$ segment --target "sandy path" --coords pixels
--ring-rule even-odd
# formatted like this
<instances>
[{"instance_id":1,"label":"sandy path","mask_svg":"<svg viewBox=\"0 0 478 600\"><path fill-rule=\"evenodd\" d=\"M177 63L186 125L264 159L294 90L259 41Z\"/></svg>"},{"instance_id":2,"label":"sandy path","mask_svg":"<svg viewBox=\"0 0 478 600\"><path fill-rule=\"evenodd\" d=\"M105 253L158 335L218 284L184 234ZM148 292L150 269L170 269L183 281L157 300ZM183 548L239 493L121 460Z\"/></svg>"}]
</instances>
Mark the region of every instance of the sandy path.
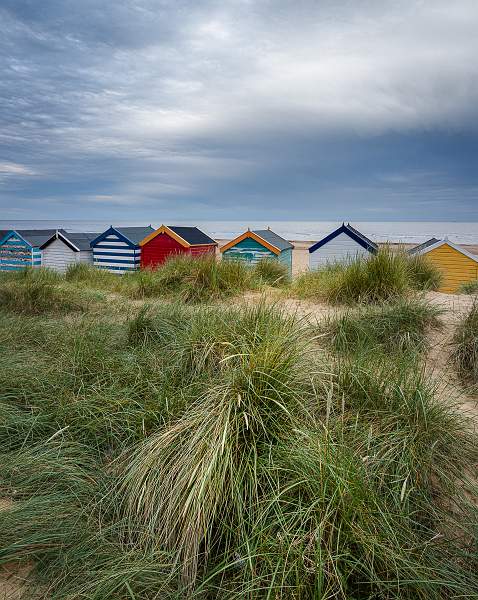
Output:
<instances>
[{"instance_id":1,"label":"sandy path","mask_svg":"<svg viewBox=\"0 0 478 600\"><path fill-rule=\"evenodd\" d=\"M478 392L464 388L458 377L450 356L451 352L451 343L458 323L470 309L473 302L473 297L466 295L446 294L432 292L427 295L430 302L444 309L444 313L441 318L444 325L442 329L433 331L429 336L430 348L427 357L426 366L438 384L437 391L441 399L447 403L452 402L472 420L474 430L478 432Z\"/></svg>"},{"instance_id":2,"label":"sandy path","mask_svg":"<svg viewBox=\"0 0 478 600\"><path fill-rule=\"evenodd\" d=\"M0 600L19 600L26 597L25 593L28 589L28 580L32 565L22 565L20 566L15 563L8 563L0 567ZM8 498L0 498L0 511L10 508L14 503Z\"/></svg>"}]
</instances>

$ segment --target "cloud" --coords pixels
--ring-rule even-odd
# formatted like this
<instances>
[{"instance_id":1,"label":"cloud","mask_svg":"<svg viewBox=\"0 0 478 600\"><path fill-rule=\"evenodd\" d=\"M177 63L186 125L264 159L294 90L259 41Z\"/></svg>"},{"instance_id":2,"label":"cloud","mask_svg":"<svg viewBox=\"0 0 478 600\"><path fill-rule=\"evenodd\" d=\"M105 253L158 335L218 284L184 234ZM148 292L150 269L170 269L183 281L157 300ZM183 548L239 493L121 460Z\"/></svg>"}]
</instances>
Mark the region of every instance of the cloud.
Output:
<instances>
[{"instance_id":1,"label":"cloud","mask_svg":"<svg viewBox=\"0 0 478 600\"><path fill-rule=\"evenodd\" d=\"M8 178L17 177L27 177L37 175L35 171L28 167L24 165L11 162L0 162L0 181L4 180Z\"/></svg>"},{"instance_id":2,"label":"cloud","mask_svg":"<svg viewBox=\"0 0 478 600\"><path fill-rule=\"evenodd\" d=\"M0 99L0 147L9 161L35 173L43 173L45 186L11 188L7 191L40 197L84 198L90 205L127 204L133 189L136 203L173 199L179 207L214 208L239 200L248 211L260 201L276 209L293 192L306 213L311 210L318 192L334 186L343 192L344 207L348 206L346 187L376 186L383 168L381 188L417 189L413 180L416 160L428 163L424 169L447 176L450 189L473 184L471 158L453 150L452 136L470 136L475 144L478 118L478 6L474 0L402 0L398 3L329 1L289 3L284 0L241 1L131 0L127 2L54 0L32 3L4 0L0 13ZM466 179L458 159L471 166ZM469 201L463 200L464 211L470 211ZM433 147L438 135L443 140Z\"/></svg>"}]
</instances>

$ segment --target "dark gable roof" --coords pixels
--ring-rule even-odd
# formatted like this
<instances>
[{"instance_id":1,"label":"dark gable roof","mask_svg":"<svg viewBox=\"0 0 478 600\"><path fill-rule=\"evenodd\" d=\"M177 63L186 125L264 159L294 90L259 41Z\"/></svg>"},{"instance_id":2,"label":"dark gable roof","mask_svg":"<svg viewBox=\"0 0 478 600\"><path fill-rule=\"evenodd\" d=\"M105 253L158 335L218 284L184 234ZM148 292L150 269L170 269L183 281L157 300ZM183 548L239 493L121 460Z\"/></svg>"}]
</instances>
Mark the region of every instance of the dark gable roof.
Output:
<instances>
[{"instance_id":1,"label":"dark gable roof","mask_svg":"<svg viewBox=\"0 0 478 600\"><path fill-rule=\"evenodd\" d=\"M5 237L10 230L0 230L0 241Z\"/></svg>"},{"instance_id":2,"label":"dark gable roof","mask_svg":"<svg viewBox=\"0 0 478 600\"><path fill-rule=\"evenodd\" d=\"M98 237L98 233L76 232L64 232L60 230L59 233L61 234L60 239L75 251L87 251L91 250L90 243L93 240ZM41 249L45 248L57 238L57 232L41 245Z\"/></svg>"},{"instance_id":3,"label":"dark gable roof","mask_svg":"<svg viewBox=\"0 0 478 600\"><path fill-rule=\"evenodd\" d=\"M184 240L191 245L217 245L216 241L211 238L204 233L196 227L187 227L169 226L168 224L168 228L179 236Z\"/></svg>"},{"instance_id":4,"label":"dark gable roof","mask_svg":"<svg viewBox=\"0 0 478 600\"><path fill-rule=\"evenodd\" d=\"M112 228L120 233L135 245L138 245L140 241L149 235L154 229L151 225L146 227L116 227Z\"/></svg>"},{"instance_id":5,"label":"dark gable roof","mask_svg":"<svg viewBox=\"0 0 478 600\"><path fill-rule=\"evenodd\" d=\"M430 246L440 241L439 239L433 237L426 241L408 250L408 253L411 255L420 252Z\"/></svg>"},{"instance_id":6,"label":"dark gable roof","mask_svg":"<svg viewBox=\"0 0 478 600\"><path fill-rule=\"evenodd\" d=\"M291 243L286 240L271 230L267 229L265 230L253 230L253 234L254 233L281 251L281 252L288 249L293 249L294 247Z\"/></svg>"},{"instance_id":7,"label":"dark gable roof","mask_svg":"<svg viewBox=\"0 0 478 600\"><path fill-rule=\"evenodd\" d=\"M349 224L345 225L344 222L341 226L309 248L309 253L312 253L342 233L347 235L365 249L371 252L377 251L378 245Z\"/></svg>"},{"instance_id":8,"label":"dark gable roof","mask_svg":"<svg viewBox=\"0 0 478 600\"><path fill-rule=\"evenodd\" d=\"M17 233L27 242L33 247L40 247L53 236L56 234L57 229L46 229L44 230L12 230ZM66 231L62 229L57 230L65 235Z\"/></svg>"}]
</instances>

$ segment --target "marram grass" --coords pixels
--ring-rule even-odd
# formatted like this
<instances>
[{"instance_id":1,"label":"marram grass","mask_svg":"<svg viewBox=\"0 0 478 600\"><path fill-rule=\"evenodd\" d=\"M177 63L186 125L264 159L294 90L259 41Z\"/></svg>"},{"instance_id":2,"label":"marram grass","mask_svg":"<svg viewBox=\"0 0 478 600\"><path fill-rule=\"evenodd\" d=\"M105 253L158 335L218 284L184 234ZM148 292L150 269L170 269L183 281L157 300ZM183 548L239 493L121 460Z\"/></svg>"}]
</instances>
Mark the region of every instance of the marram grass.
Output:
<instances>
[{"instance_id":1,"label":"marram grass","mask_svg":"<svg viewBox=\"0 0 478 600\"><path fill-rule=\"evenodd\" d=\"M469 475L477 461L477 439L463 416L438 397L414 353L397 353L392 360L383 353L325 353L312 326L271 306L236 308L187 306L177 303L131 310L132 316L121 320L103 314L22 316L11 313L0 318L0 422L0 489L11 505L0 512L0 564L33 564L31 584L24 597L60 600L151 600L160 598L333 600L370 599L442 600L477 597L478 581L476 485Z\"/></svg>"},{"instance_id":2,"label":"marram grass","mask_svg":"<svg viewBox=\"0 0 478 600\"><path fill-rule=\"evenodd\" d=\"M335 304L378 303L406 297L411 291L437 289L441 279L440 275L436 268L421 257L411 256L401 251L395 251L388 247L383 247L375 254L365 257L358 257L342 263L333 263L315 271L308 271L300 275L292 282L291 289L292 294L305 299L320 300Z\"/></svg>"},{"instance_id":3,"label":"marram grass","mask_svg":"<svg viewBox=\"0 0 478 600\"><path fill-rule=\"evenodd\" d=\"M392 354L399 352L412 352L424 350L427 345L426 335L430 329L440 327L439 317L443 311L438 307L419 298L407 298L393 301L377 306L360 306L355 309L349 309L344 313L325 319L320 328L324 339L338 352L386 352Z\"/></svg>"},{"instance_id":4,"label":"marram grass","mask_svg":"<svg viewBox=\"0 0 478 600\"><path fill-rule=\"evenodd\" d=\"M452 357L459 373L465 382L469 382L474 385L478 384L478 300L475 300L467 313L458 325L452 343Z\"/></svg>"}]
</instances>

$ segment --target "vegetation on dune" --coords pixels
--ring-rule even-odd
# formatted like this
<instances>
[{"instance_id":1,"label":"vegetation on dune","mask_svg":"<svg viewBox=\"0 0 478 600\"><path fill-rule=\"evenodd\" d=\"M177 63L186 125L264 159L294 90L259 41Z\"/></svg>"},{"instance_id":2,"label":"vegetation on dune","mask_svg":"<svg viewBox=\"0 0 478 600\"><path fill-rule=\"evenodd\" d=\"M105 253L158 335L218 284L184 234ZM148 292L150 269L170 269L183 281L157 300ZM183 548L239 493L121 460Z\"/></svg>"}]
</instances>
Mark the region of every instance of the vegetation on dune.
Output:
<instances>
[{"instance_id":1,"label":"vegetation on dune","mask_svg":"<svg viewBox=\"0 0 478 600\"><path fill-rule=\"evenodd\" d=\"M426 256L417 254L413 255L405 254L405 259L410 285L413 289L425 291L437 290L441 285L443 277L441 272Z\"/></svg>"},{"instance_id":2,"label":"vegetation on dune","mask_svg":"<svg viewBox=\"0 0 478 600\"><path fill-rule=\"evenodd\" d=\"M78 263L73 265L69 265L64 276L65 280L71 283L75 283L83 285L87 285L93 288L112 289L118 287L118 276L104 269L101 269L87 263Z\"/></svg>"},{"instance_id":3,"label":"vegetation on dune","mask_svg":"<svg viewBox=\"0 0 478 600\"><path fill-rule=\"evenodd\" d=\"M478 280L474 281L465 283L460 286L459 291L461 293L473 295L471 294L478 294Z\"/></svg>"},{"instance_id":4,"label":"vegetation on dune","mask_svg":"<svg viewBox=\"0 0 478 600\"><path fill-rule=\"evenodd\" d=\"M396 348L420 347L424 328L435 324L439 312L423 302L401 301L347 315L336 331L338 354L321 352L316 332L308 323L268 305L237 308L189 306L182 303L145 306L128 319L100 313L28 316L5 312L0 320L0 445L0 494L14 501L0 513L0 565L33 561L39 596L56 600L185 598L283 598L328 600L357 598L442 600L475 596L478 589L478 556L476 552L477 490L466 474L478 457L476 439L461 416L439 402L414 353L395 353ZM372 340L376 352L363 354L364 339ZM343 353L353 344L357 351Z\"/></svg>"},{"instance_id":5,"label":"vegetation on dune","mask_svg":"<svg viewBox=\"0 0 478 600\"><path fill-rule=\"evenodd\" d=\"M411 291L435 289L439 285L440 277L434 266L428 263L420 257L412 257L402 252L397 252L387 247L383 247L375 254L368 257L359 257L344 263L337 263L328 265L318 271L309 271L302 274L292 283L291 290L293 294L301 298L321 300L335 304L378 303L404 297Z\"/></svg>"},{"instance_id":6,"label":"vegetation on dune","mask_svg":"<svg viewBox=\"0 0 478 600\"><path fill-rule=\"evenodd\" d=\"M214 256L196 257L188 255L179 255L170 258L161 266L154 270L143 270L126 276L123 280L123 287L127 294L134 298L168 297L178 299L189 304L212 301L224 298L258 286L251 270L240 261L217 261Z\"/></svg>"},{"instance_id":7,"label":"vegetation on dune","mask_svg":"<svg viewBox=\"0 0 478 600\"><path fill-rule=\"evenodd\" d=\"M287 267L278 260L272 259L264 259L254 264L254 274L263 282L276 287L280 286L289 281L289 275Z\"/></svg>"},{"instance_id":8,"label":"vegetation on dune","mask_svg":"<svg viewBox=\"0 0 478 600\"><path fill-rule=\"evenodd\" d=\"M37 268L39 269L26 269L14 272L4 272L0 278L0 307L13 312L30 315L37 315L45 313L64 313L74 311L84 310L90 298L87 293L74 295L60 285L61 275L49 269Z\"/></svg>"},{"instance_id":9,"label":"vegetation on dune","mask_svg":"<svg viewBox=\"0 0 478 600\"><path fill-rule=\"evenodd\" d=\"M459 372L463 379L474 384L478 384L478 300L475 300L469 311L459 324L455 333L452 344L452 356Z\"/></svg>"},{"instance_id":10,"label":"vegetation on dune","mask_svg":"<svg viewBox=\"0 0 478 600\"><path fill-rule=\"evenodd\" d=\"M321 325L320 330L325 336L326 341L338 352L349 352L378 351L390 353L409 351L420 351L426 347L426 334L428 329L440 326L439 316L444 312L440 308L420 299L407 298L393 301L377 306L363 306L353 310L349 310L341 315L326 319Z\"/></svg>"}]
</instances>

